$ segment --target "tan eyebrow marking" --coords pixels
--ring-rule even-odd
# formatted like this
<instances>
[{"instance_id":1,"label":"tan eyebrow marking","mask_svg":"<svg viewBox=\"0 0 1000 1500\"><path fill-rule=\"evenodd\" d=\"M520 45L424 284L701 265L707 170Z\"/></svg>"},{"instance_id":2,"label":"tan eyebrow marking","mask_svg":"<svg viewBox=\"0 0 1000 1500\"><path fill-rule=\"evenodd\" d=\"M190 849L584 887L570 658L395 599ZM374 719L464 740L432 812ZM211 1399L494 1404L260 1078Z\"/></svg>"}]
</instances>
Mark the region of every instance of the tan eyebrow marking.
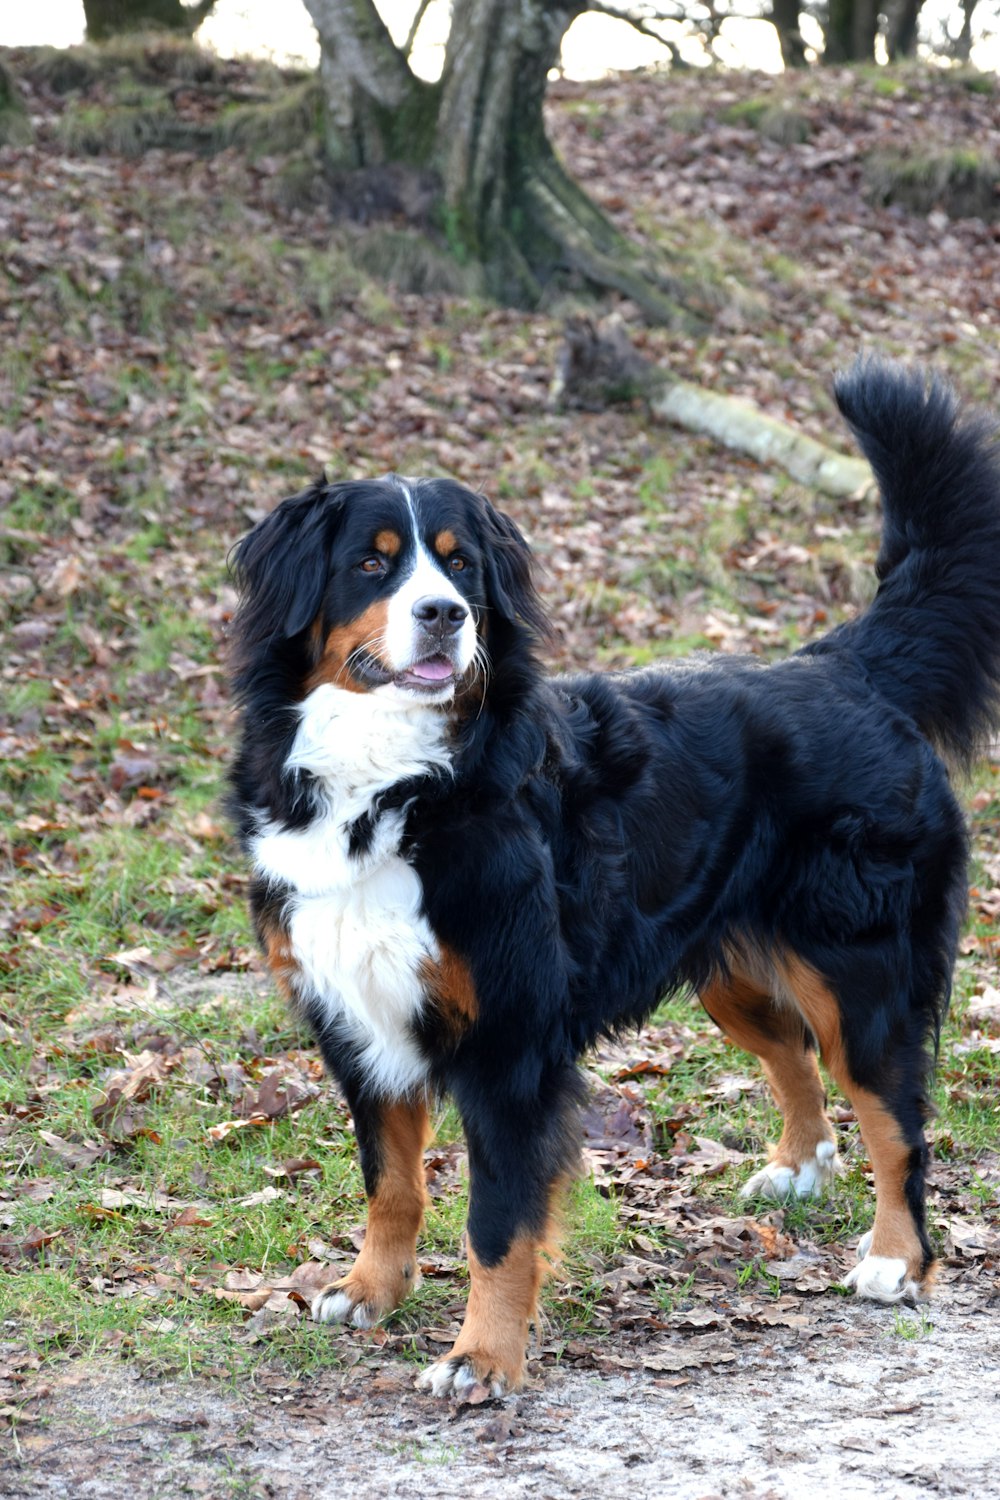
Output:
<instances>
[{"instance_id":1,"label":"tan eyebrow marking","mask_svg":"<svg viewBox=\"0 0 1000 1500\"><path fill-rule=\"evenodd\" d=\"M449 528L438 533L433 544L435 551L441 558L445 558L458 549L458 541L454 534Z\"/></svg>"},{"instance_id":2,"label":"tan eyebrow marking","mask_svg":"<svg viewBox=\"0 0 1000 1500\"><path fill-rule=\"evenodd\" d=\"M385 529L376 534L374 541L375 549L386 556L395 557L401 549L401 539L398 533L389 529Z\"/></svg>"}]
</instances>

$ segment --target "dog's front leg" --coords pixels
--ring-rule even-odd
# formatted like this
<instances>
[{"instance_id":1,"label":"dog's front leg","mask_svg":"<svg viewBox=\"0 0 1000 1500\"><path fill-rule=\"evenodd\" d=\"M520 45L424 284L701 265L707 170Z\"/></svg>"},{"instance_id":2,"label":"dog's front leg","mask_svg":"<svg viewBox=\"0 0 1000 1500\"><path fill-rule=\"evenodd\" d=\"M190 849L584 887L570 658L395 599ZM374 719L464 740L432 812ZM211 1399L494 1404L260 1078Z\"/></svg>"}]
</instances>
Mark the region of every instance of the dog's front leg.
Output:
<instances>
[{"instance_id":1,"label":"dog's front leg","mask_svg":"<svg viewBox=\"0 0 1000 1500\"><path fill-rule=\"evenodd\" d=\"M441 1396L464 1396L480 1385L496 1397L523 1384L529 1328L536 1315L538 1293L546 1267L546 1254L554 1248L554 1224L561 1195L579 1150L574 1107L576 1081L569 1079L543 1090L544 1104L537 1098L529 1102L479 1097L474 1110L462 1109L469 1151L470 1199L467 1233L470 1288L465 1320L450 1353L427 1368L416 1381L419 1389Z\"/></svg>"},{"instance_id":2,"label":"dog's front leg","mask_svg":"<svg viewBox=\"0 0 1000 1500\"><path fill-rule=\"evenodd\" d=\"M312 1302L312 1317L318 1322L349 1322L358 1327L370 1327L394 1309L416 1284L416 1244L426 1200L423 1152L430 1132L427 1105L423 1095L390 1101L372 1097L363 1090L347 1092L354 1119L368 1201L368 1219L365 1238L355 1264L347 1275L323 1288Z\"/></svg>"},{"instance_id":3,"label":"dog's front leg","mask_svg":"<svg viewBox=\"0 0 1000 1500\"><path fill-rule=\"evenodd\" d=\"M465 1319L458 1337L449 1354L422 1372L417 1381L418 1389L440 1396L453 1395L462 1398L480 1385L496 1397L523 1384L529 1327L534 1317L542 1272L541 1247L532 1234L524 1233L512 1241L505 1256L493 1265L483 1264L470 1242L468 1252L470 1290Z\"/></svg>"}]
</instances>

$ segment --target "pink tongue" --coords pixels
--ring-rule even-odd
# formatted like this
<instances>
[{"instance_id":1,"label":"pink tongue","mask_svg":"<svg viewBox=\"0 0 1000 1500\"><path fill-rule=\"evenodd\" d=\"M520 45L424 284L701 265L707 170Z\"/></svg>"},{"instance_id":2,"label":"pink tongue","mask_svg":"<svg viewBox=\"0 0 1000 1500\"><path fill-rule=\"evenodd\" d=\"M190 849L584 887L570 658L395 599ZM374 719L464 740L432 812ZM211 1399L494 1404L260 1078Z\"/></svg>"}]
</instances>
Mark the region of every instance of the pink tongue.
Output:
<instances>
[{"instance_id":1,"label":"pink tongue","mask_svg":"<svg viewBox=\"0 0 1000 1500\"><path fill-rule=\"evenodd\" d=\"M442 681L453 676L451 664L443 658L437 657L413 665L410 670L411 675L427 681Z\"/></svg>"}]
</instances>

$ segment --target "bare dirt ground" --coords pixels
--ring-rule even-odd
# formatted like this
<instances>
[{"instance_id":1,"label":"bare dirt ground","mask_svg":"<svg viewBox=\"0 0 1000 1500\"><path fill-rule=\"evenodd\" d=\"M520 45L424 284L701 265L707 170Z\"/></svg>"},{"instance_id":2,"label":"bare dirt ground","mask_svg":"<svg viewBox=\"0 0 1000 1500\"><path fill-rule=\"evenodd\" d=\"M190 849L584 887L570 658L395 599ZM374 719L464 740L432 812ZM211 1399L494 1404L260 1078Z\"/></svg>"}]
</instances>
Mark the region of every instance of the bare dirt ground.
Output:
<instances>
[{"instance_id":1,"label":"bare dirt ground","mask_svg":"<svg viewBox=\"0 0 1000 1500\"><path fill-rule=\"evenodd\" d=\"M455 1408L412 1391L413 1367L395 1359L310 1381L264 1380L251 1390L227 1391L225 1384L153 1379L118 1363L75 1362L61 1374L49 1369L30 1425L18 1428L0 1472L1 1495L99 1497L247 1496L279 1500L364 1500L390 1492L399 1496L620 1497L708 1500L712 1497L905 1497L936 1494L982 1497L1000 1494L995 1458L1000 1402L1000 1329L996 1298L943 1287L931 1310L904 1313L828 1298L824 1314L805 1329L721 1337L697 1333L663 1342L661 1373L545 1369L518 1397Z\"/></svg>"}]
</instances>

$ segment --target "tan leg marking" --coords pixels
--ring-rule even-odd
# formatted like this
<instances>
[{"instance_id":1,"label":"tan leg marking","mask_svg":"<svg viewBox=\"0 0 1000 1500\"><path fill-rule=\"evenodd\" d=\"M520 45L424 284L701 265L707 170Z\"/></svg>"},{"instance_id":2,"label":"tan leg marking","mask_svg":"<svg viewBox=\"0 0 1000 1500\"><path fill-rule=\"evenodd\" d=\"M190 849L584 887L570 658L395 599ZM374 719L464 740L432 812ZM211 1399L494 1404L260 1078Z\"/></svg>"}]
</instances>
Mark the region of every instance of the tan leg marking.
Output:
<instances>
[{"instance_id":1,"label":"tan leg marking","mask_svg":"<svg viewBox=\"0 0 1000 1500\"><path fill-rule=\"evenodd\" d=\"M910 1150L901 1134L898 1123L878 1096L861 1087L852 1077L845 1053L838 1002L819 974L795 955L787 955L778 966L798 1005L817 1038L825 1066L850 1101L856 1115L875 1178L876 1204L875 1221L867 1254L888 1260L905 1262L907 1279L920 1286L923 1251L905 1195L905 1182L908 1174Z\"/></svg>"},{"instance_id":2,"label":"tan leg marking","mask_svg":"<svg viewBox=\"0 0 1000 1500\"><path fill-rule=\"evenodd\" d=\"M905 1196L905 1183L909 1169L910 1149L903 1139L897 1122L878 1097L845 1080L842 1086L851 1100L871 1163L875 1180L876 1212L868 1254L906 1260L907 1278L920 1283L923 1258L923 1251Z\"/></svg>"},{"instance_id":3,"label":"tan leg marking","mask_svg":"<svg viewBox=\"0 0 1000 1500\"><path fill-rule=\"evenodd\" d=\"M425 960L422 966L422 978L430 997L449 1029L457 1038L474 1022L478 1014L478 1001L472 975L468 965L455 951L445 944L441 944L438 961Z\"/></svg>"},{"instance_id":4,"label":"tan leg marking","mask_svg":"<svg viewBox=\"0 0 1000 1500\"><path fill-rule=\"evenodd\" d=\"M469 1246L470 1292L463 1326L451 1351L422 1372L417 1381L418 1389L440 1396L465 1394L480 1384L497 1396L519 1388L524 1381L529 1327L535 1317L540 1284L558 1255L558 1235L561 1223L561 1209L571 1176L562 1173L550 1186L546 1227L538 1238L527 1234L516 1236L506 1257L496 1266L485 1268Z\"/></svg>"},{"instance_id":5,"label":"tan leg marking","mask_svg":"<svg viewBox=\"0 0 1000 1500\"><path fill-rule=\"evenodd\" d=\"M381 1173L374 1193L369 1202L366 1235L355 1264L346 1276L322 1289L311 1305L315 1321L351 1321L357 1326L368 1327L393 1310L416 1284L416 1242L427 1200L422 1154L431 1133L426 1102L422 1099L386 1104L381 1119Z\"/></svg>"},{"instance_id":6,"label":"tan leg marking","mask_svg":"<svg viewBox=\"0 0 1000 1500\"><path fill-rule=\"evenodd\" d=\"M825 1190L837 1169L834 1131L825 1112L825 1092L813 1048L806 1046L805 1030L799 1013L775 1000L754 981L735 973L705 989L700 998L706 1010L729 1037L742 1048L757 1055L783 1117L782 1137L770 1153L769 1165L749 1179L743 1195L779 1198L795 1194L807 1195Z\"/></svg>"},{"instance_id":7,"label":"tan leg marking","mask_svg":"<svg viewBox=\"0 0 1000 1500\"><path fill-rule=\"evenodd\" d=\"M470 1291L465 1319L457 1340L448 1354L424 1371L418 1379L418 1388L439 1395L462 1395L479 1383L498 1396L523 1384L529 1326L535 1314L538 1292L544 1270L537 1242L526 1235L515 1239L506 1257L494 1267L484 1267L469 1247Z\"/></svg>"},{"instance_id":8,"label":"tan leg marking","mask_svg":"<svg viewBox=\"0 0 1000 1500\"><path fill-rule=\"evenodd\" d=\"M313 625L313 638L321 654L305 681L306 694L325 683L360 693L370 691L354 679L348 664L353 653L362 649L381 662L386 630L388 605L386 600L378 600L353 621L335 627L324 640L320 640L321 631L318 623Z\"/></svg>"}]
</instances>

